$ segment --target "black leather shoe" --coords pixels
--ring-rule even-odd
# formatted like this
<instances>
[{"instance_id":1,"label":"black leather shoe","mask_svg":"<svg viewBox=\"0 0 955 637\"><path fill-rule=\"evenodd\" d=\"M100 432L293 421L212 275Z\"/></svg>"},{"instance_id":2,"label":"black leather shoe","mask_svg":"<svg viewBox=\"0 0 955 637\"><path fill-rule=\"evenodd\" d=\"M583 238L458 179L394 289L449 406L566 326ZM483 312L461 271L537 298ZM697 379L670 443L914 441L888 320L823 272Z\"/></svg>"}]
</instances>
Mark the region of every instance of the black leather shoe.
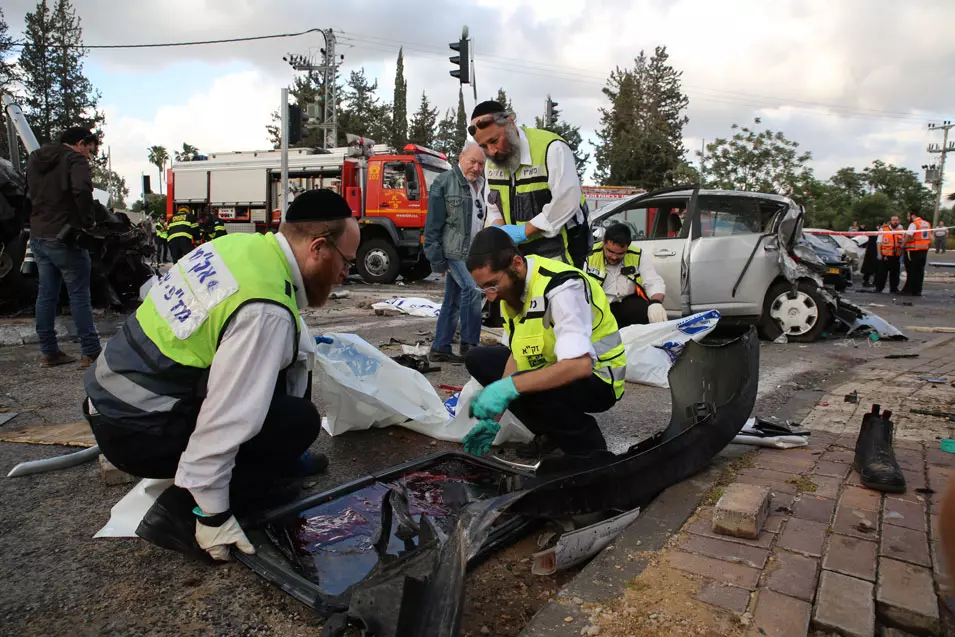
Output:
<instances>
[{"instance_id":1,"label":"black leather shoe","mask_svg":"<svg viewBox=\"0 0 955 637\"><path fill-rule=\"evenodd\" d=\"M515 453L519 458L526 459L540 459L553 453L559 449L555 440L546 434L536 435L529 443L517 445L515 448Z\"/></svg>"},{"instance_id":2,"label":"black leather shoe","mask_svg":"<svg viewBox=\"0 0 955 637\"><path fill-rule=\"evenodd\" d=\"M160 547L176 551L198 560L211 561L211 557L198 544L195 537L196 527L195 516L192 511L196 504L188 490L173 485L166 489L146 513L135 531L136 535Z\"/></svg>"},{"instance_id":3,"label":"black leather shoe","mask_svg":"<svg viewBox=\"0 0 955 637\"><path fill-rule=\"evenodd\" d=\"M873 405L870 413L865 414L856 443L853 467L859 474L861 483L868 488L889 493L903 493L906 489L905 477L897 463L892 446L892 439L894 426L890 419L891 411L880 412L880 405Z\"/></svg>"}]
</instances>

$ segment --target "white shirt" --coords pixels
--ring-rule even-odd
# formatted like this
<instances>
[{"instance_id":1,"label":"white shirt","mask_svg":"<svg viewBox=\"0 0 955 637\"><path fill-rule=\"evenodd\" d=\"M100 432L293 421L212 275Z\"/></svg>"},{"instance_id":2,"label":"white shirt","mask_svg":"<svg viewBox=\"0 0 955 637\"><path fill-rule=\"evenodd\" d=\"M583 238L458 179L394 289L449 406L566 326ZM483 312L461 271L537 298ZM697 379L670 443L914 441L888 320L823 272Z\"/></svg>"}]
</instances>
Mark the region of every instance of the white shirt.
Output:
<instances>
[{"instance_id":1,"label":"white shirt","mask_svg":"<svg viewBox=\"0 0 955 637\"><path fill-rule=\"evenodd\" d=\"M479 181L473 185L469 183L468 187L472 200L472 225L470 238L472 242L477 233L481 231L485 226L487 215L485 211L483 192L484 187L482 178Z\"/></svg>"},{"instance_id":2,"label":"white shirt","mask_svg":"<svg viewBox=\"0 0 955 637\"><path fill-rule=\"evenodd\" d=\"M576 219L578 223L583 223L583 216L580 207L582 193L573 153L566 143L559 142L550 144L547 151L546 160L548 175L548 185L553 199L543 206L540 213L530 220L531 224L540 229L544 237L551 238L557 236L562 228L572 219ZM488 215L488 226L503 219L503 215L499 207L488 202L490 190L485 181L484 198ZM517 127L520 140L520 165L530 166L532 162L529 143L522 128ZM493 164L488 160L488 166Z\"/></svg>"},{"instance_id":3,"label":"white shirt","mask_svg":"<svg viewBox=\"0 0 955 637\"><path fill-rule=\"evenodd\" d=\"M195 429L179 462L174 484L189 490L202 510L208 513L218 513L229 509L229 485L239 446L260 432L270 405L279 372L293 363L295 327L288 310L271 303L249 303L236 312L225 331L214 356L207 382L207 395L202 404ZM304 321L299 316L300 332L298 355L287 375L286 391L291 395L303 396L314 360L315 343ZM308 304L301 273L286 238L280 232L276 237L289 263L298 306L304 309Z\"/></svg>"},{"instance_id":4,"label":"white shirt","mask_svg":"<svg viewBox=\"0 0 955 637\"><path fill-rule=\"evenodd\" d=\"M632 279L620 273L624 263L622 261L615 266L605 263L606 277L603 282L602 287L608 299L611 303L635 293L635 285ZM655 269L651 261L642 258L637 275L642 277L642 283L648 299L658 294L665 294L665 282Z\"/></svg>"},{"instance_id":5,"label":"white shirt","mask_svg":"<svg viewBox=\"0 0 955 637\"><path fill-rule=\"evenodd\" d=\"M547 312L543 319L545 325L553 324L555 339L555 354L558 361L580 357L587 353L595 362L597 357L591 340L592 335L593 312L591 303L587 300L584 288L584 282L580 279L573 279L555 288L546 295L547 303ZM522 302L526 300L531 280L530 273L534 266L534 257L527 257L527 275Z\"/></svg>"}]
</instances>

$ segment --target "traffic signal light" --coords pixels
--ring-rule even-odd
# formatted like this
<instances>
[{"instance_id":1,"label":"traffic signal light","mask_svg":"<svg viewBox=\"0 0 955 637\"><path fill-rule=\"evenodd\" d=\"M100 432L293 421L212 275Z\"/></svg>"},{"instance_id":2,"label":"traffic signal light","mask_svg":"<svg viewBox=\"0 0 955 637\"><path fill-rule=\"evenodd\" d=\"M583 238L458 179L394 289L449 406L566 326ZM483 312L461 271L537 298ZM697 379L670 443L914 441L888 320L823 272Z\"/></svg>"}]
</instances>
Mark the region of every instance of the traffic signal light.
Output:
<instances>
[{"instance_id":1,"label":"traffic signal light","mask_svg":"<svg viewBox=\"0 0 955 637\"><path fill-rule=\"evenodd\" d=\"M300 142L304 136L303 125L303 116L301 107L297 105L288 105L288 140L290 145Z\"/></svg>"},{"instance_id":2,"label":"traffic signal light","mask_svg":"<svg viewBox=\"0 0 955 637\"><path fill-rule=\"evenodd\" d=\"M553 101L549 95L548 95L546 99L545 108L545 118L544 120L545 126L550 126L554 124L555 116L555 108L558 104L557 102Z\"/></svg>"},{"instance_id":3,"label":"traffic signal light","mask_svg":"<svg viewBox=\"0 0 955 637\"><path fill-rule=\"evenodd\" d=\"M471 79L470 58L470 40L464 37L457 42L449 43L449 47L459 54L449 57L450 62L460 68L449 71L450 75L458 80L462 84L469 84Z\"/></svg>"},{"instance_id":4,"label":"traffic signal light","mask_svg":"<svg viewBox=\"0 0 955 637\"><path fill-rule=\"evenodd\" d=\"M142 175L142 189L144 195L148 194L152 194L150 176L146 175Z\"/></svg>"}]
</instances>

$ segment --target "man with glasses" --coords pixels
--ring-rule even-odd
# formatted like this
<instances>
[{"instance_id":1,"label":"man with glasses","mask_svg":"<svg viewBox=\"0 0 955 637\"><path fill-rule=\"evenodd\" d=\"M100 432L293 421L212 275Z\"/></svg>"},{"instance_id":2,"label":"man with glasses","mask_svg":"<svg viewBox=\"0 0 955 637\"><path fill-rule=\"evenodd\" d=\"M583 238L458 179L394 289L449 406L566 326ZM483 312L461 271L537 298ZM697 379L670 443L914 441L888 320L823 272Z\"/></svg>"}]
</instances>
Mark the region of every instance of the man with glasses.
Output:
<instances>
[{"instance_id":1,"label":"man with glasses","mask_svg":"<svg viewBox=\"0 0 955 637\"><path fill-rule=\"evenodd\" d=\"M307 451L319 434L321 418L310 398L315 342L308 329L298 314L307 306L322 307L335 285L342 283L354 261L361 231L344 198L324 188L301 194L288 209L278 234L229 234L188 252L150 291L146 300L109 342L84 379L88 399L82 406L103 455L117 467L138 477L175 478L175 484L161 494L136 531L138 535L158 545L194 556L228 560L230 545L246 553L255 552L233 514L239 515L295 497L302 477L324 471L328 459Z\"/></svg>"},{"instance_id":2,"label":"man with glasses","mask_svg":"<svg viewBox=\"0 0 955 637\"><path fill-rule=\"evenodd\" d=\"M487 158L485 195L489 224L501 226L518 246L522 256L538 255L559 260L582 268L591 243L585 203L573 153L564 139L549 131L516 126L514 114L507 112L504 106L495 101L486 101L477 105L472 113L469 133L483 150Z\"/></svg>"},{"instance_id":3,"label":"man with glasses","mask_svg":"<svg viewBox=\"0 0 955 637\"><path fill-rule=\"evenodd\" d=\"M624 390L626 356L615 319L600 285L580 270L559 261L538 256L524 257L510 238L500 228L492 227L480 231L474 240L466 263L472 277L491 303L500 301L509 346L480 346L469 351L465 362L468 372L485 387L470 402L470 413L480 421L464 439L465 451L478 456L486 453L500 428L497 419L508 408L537 436L524 455L541 454L557 448L565 454L585 456L606 450L606 442L592 414L607 411L621 398Z\"/></svg>"},{"instance_id":4,"label":"man with glasses","mask_svg":"<svg viewBox=\"0 0 955 637\"><path fill-rule=\"evenodd\" d=\"M615 223L606 229L603 242L596 244L588 260L586 272L601 284L610 304L610 308L620 328L635 324L646 324L666 321L668 317L663 305L665 294L665 282L652 265L652 261L642 259L641 248L631 246L632 237L630 229L625 223Z\"/></svg>"}]
</instances>

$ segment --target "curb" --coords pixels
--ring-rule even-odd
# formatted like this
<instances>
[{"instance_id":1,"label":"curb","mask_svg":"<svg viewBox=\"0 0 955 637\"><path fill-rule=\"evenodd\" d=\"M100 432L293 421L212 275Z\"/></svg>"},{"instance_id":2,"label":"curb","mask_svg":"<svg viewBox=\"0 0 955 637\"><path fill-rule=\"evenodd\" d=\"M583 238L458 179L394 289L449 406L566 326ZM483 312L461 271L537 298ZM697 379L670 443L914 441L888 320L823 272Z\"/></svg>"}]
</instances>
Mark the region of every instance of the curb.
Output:
<instances>
[{"instance_id":1,"label":"curb","mask_svg":"<svg viewBox=\"0 0 955 637\"><path fill-rule=\"evenodd\" d=\"M25 323L0 324L0 347L37 344L39 340L35 330L35 324L32 318ZM75 333L75 327L71 319L67 317L57 317L55 321L55 333L58 340L73 339ZM125 318L120 318L95 321L96 329L102 339L111 336L118 330Z\"/></svg>"}]
</instances>

